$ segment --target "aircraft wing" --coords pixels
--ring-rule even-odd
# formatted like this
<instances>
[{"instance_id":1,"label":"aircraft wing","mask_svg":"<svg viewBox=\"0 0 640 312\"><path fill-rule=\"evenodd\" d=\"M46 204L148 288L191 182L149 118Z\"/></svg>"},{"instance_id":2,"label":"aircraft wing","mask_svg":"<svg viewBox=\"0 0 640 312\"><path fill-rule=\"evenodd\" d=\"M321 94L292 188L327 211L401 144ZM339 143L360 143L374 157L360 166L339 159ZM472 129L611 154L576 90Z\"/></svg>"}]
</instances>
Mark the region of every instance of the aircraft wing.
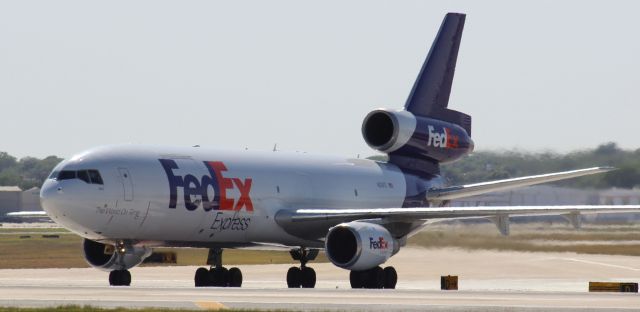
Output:
<instances>
[{"instance_id":1,"label":"aircraft wing","mask_svg":"<svg viewBox=\"0 0 640 312\"><path fill-rule=\"evenodd\" d=\"M612 167L595 167L591 168L553 173L531 176L486 182L457 186L429 190L427 193L427 199L431 201L443 201L478 195L491 192L502 191L514 188L567 179L611 171L616 169Z\"/></svg>"},{"instance_id":2,"label":"aircraft wing","mask_svg":"<svg viewBox=\"0 0 640 312\"><path fill-rule=\"evenodd\" d=\"M44 211L21 211L17 212L11 212L6 214L7 217L21 218L40 217L46 217L48 216L46 212Z\"/></svg>"},{"instance_id":3,"label":"aircraft wing","mask_svg":"<svg viewBox=\"0 0 640 312\"><path fill-rule=\"evenodd\" d=\"M490 217L503 215L512 216L545 215L556 215L590 213L626 213L633 212L640 213L640 205L565 205L561 206L489 206L467 207L431 207L409 208L384 208L362 209L298 209L291 217L291 221L295 222L321 220L331 220L340 219L346 221L351 221L361 219L390 218L395 220L436 219L449 219L479 217Z\"/></svg>"},{"instance_id":4,"label":"aircraft wing","mask_svg":"<svg viewBox=\"0 0 640 312\"><path fill-rule=\"evenodd\" d=\"M516 216L560 215L564 217L576 228L580 228L581 222L580 215L586 213L640 213L640 205L564 205L562 206L490 206L468 207L432 207L410 208L385 208L363 209L299 209L289 216L291 222L304 224L306 222L321 221L333 223L361 220L382 219L391 222L413 222L417 220L432 221L440 221L450 219L485 218L494 222L503 235L509 235L509 217Z\"/></svg>"}]
</instances>

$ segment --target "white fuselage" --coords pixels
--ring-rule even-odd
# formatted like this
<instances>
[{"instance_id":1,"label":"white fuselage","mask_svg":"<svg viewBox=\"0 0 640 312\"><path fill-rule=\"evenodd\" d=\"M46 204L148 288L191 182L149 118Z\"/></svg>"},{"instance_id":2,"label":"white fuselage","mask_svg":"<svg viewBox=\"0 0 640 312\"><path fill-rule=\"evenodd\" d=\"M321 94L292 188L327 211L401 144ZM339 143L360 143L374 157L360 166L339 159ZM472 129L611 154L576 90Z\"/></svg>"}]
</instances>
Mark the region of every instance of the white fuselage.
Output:
<instances>
[{"instance_id":1,"label":"white fuselage","mask_svg":"<svg viewBox=\"0 0 640 312\"><path fill-rule=\"evenodd\" d=\"M88 183L79 178L63 179L46 179L41 192L42 205L54 221L86 238L105 241L128 240L153 246L201 246L210 243L223 243L240 246L250 243L268 243L296 246L309 244L304 239L288 234L275 222L274 217L278 211L305 208L333 209L344 208L401 207L406 195L406 176L394 165L367 160L312 156L300 153L239 151L235 152L194 147L186 148L126 145L96 148L79 154L57 166L52 176L61 171L75 172L86 170L97 170L103 179L103 184ZM172 203L172 188L175 195Z\"/></svg>"}]
</instances>

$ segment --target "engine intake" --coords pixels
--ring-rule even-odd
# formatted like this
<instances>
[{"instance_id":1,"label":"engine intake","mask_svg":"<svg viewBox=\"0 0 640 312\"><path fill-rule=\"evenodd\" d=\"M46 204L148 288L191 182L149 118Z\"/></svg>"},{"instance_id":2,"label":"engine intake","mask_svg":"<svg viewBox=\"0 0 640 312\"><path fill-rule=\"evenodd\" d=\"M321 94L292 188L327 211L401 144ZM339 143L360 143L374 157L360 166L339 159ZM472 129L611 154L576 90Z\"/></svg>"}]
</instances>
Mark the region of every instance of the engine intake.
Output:
<instances>
[{"instance_id":1,"label":"engine intake","mask_svg":"<svg viewBox=\"0 0 640 312\"><path fill-rule=\"evenodd\" d=\"M369 113L363 121L362 132L365 142L372 148L388 154L408 158L441 162L453 161L472 151L474 146L467 130L458 124L434 118L415 116L409 111L396 111L385 109L378 109ZM461 114L453 111L448 111L450 115ZM445 113L442 117L448 117Z\"/></svg>"},{"instance_id":2,"label":"engine intake","mask_svg":"<svg viewBox=\"0 0 640 312\"><path fill-rule=\"evenodd\" d=\"M90 266L106 271L121 270L129 269L140 264L146 258L152 253L152 249L145 247L132 247L122 254L115 252L115 248L113 246L90 240L84 238L83 245L83 251L85 259Z\"/></svg>"},{"instance_id":3,"label":"engine intake","mask_svg":"<svg viewBox=\"0 0 640 312\"><path fill-rule=\"evenodd\" d=\"M406 111L394 111L379 109L371 112L366 116L362 126L362 133L366 143L373 148L385 152L391 152L403 146L411 137L415 131L416 125L416 118L410 113Z\"/></svg>"},{"instance_id":4,"label":"engine intake","mask_svg":"<svg viewBox=\"0 0 640 312\"><path fill-rule=\"evenodd\" d=\"M330 261L335 265L346 269L360 271L369 269L377 266L383 263L398 251L399 247L397 242L393 239L390 233L383 227L377 224L355 221L352 222L340 224L330 229L325 240L325 247L326 253Z\"/></svg>"}]
</instances>

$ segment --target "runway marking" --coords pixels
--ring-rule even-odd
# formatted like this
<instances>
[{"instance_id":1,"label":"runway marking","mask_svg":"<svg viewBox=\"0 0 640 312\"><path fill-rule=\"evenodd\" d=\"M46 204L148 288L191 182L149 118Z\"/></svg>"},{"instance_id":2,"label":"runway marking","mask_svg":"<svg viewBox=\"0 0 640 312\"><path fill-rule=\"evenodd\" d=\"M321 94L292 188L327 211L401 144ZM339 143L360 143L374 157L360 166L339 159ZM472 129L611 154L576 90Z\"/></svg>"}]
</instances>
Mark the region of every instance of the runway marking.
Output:
<instances>
[{"instance_id":1,"label":"runway marking","mask_svg":"<svg viewBox=\"0 0 640 312\"><path fill-rule=\"evenodd\" d=\"M560 258L562 259L570 261L578 262L587 264L591 264L616 268L624 269L634 271L640 271L640 269L626 266L612 264L600 262L586 260L574 258Z\"/></svg>"},{"instance_id":2,"label":"runway marking","mask_svg":"<svg viewBox=\"0 0 640 312\"><path fill-rule=\"evenodd\" d=\"M226 309L228 308L220 302L210 301L198 301L193 303L201 309L212 310L214 311Z\"/></svg>"}]
</instances>

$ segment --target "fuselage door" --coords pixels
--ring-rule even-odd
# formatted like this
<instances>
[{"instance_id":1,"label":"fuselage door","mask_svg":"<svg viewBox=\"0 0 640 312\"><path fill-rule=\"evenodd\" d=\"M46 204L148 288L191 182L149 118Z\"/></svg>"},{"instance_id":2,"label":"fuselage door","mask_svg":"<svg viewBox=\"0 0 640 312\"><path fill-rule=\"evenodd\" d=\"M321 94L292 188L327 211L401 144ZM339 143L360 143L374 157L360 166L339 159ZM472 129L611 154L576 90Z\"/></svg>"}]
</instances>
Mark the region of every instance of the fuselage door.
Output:
<instances>
[{"instance_id":1,"label":"fuselage door","mask_svg":"<svg viewBox=\"0 0 640 312\"><path fill-rule=\"evenodd\" d=\"M134 189L133 184L129 170L126 168L119 167L121 168L118 168L119 176L123 186L123 199L126 201L132 201L134 197Z\"/></svg>"}]
</instances>

